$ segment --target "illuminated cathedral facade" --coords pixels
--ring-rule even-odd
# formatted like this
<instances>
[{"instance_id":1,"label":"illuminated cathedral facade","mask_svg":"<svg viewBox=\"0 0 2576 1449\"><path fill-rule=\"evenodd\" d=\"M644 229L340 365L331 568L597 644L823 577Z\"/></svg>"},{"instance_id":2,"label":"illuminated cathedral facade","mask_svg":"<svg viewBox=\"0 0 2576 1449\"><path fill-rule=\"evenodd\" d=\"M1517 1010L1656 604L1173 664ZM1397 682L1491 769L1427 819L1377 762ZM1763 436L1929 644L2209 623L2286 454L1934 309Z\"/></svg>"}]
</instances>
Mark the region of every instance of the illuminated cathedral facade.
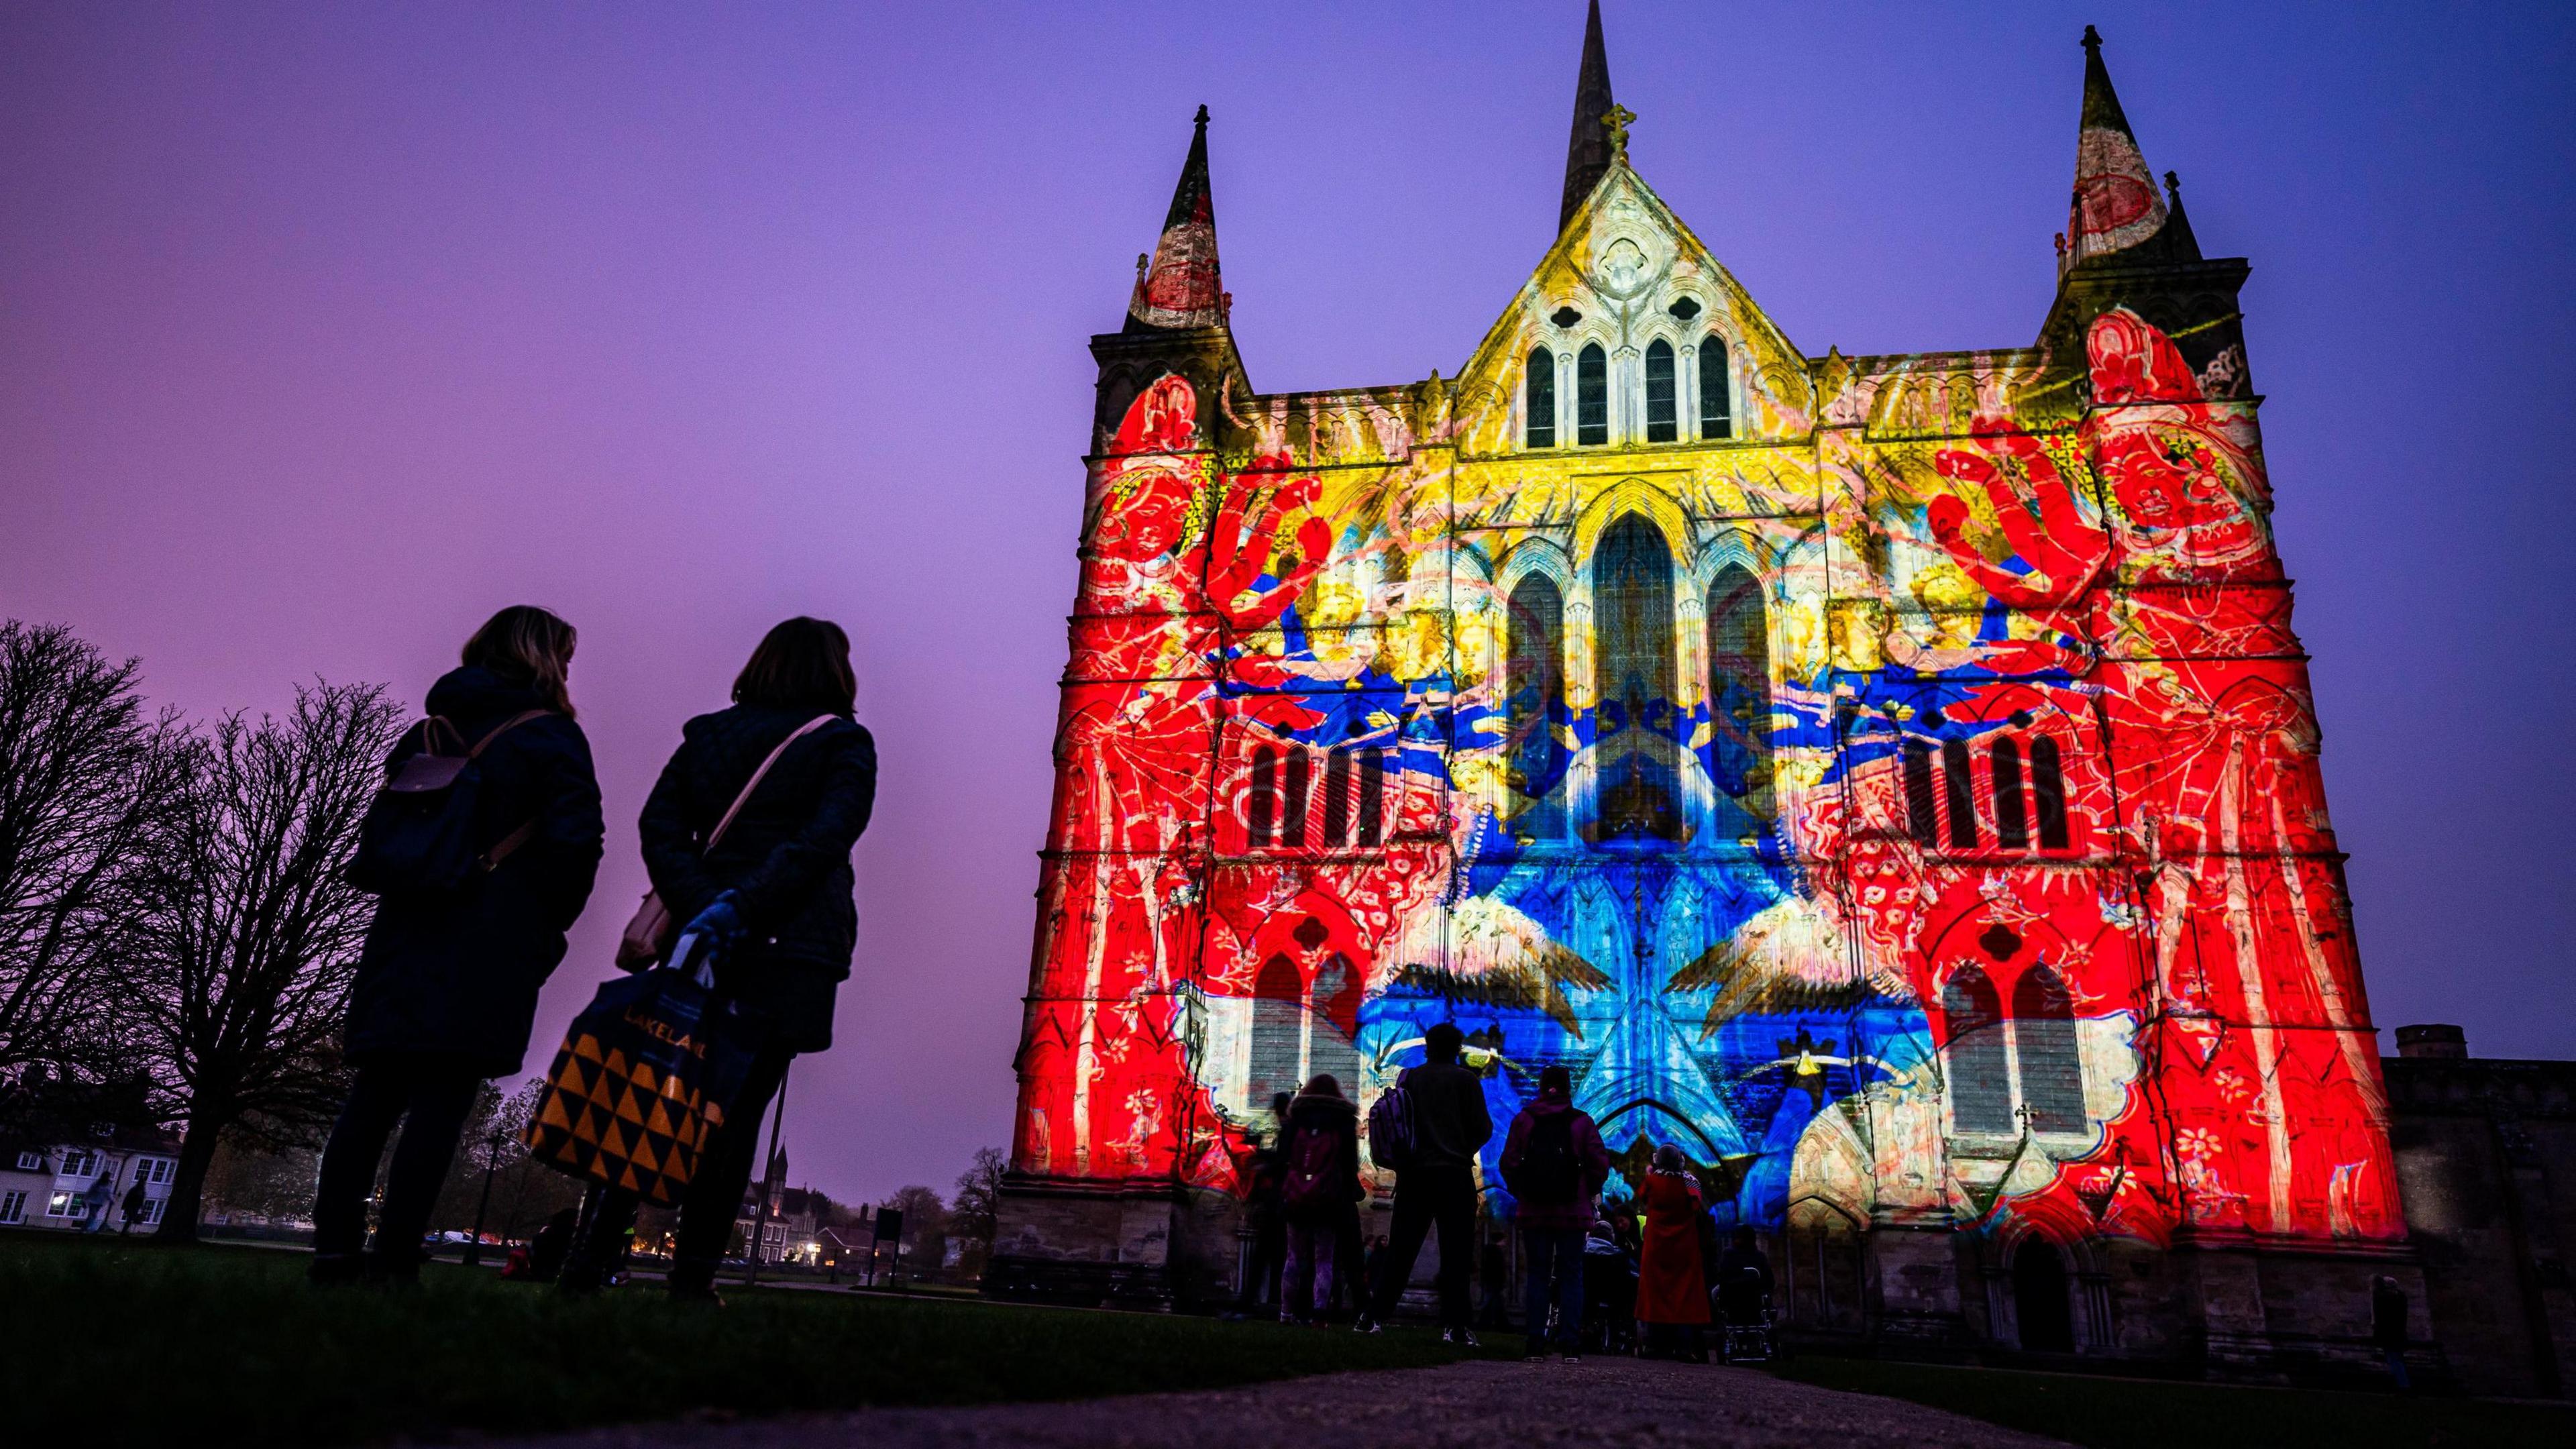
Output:
<instances>
[{"instance_id":1,"label":"illuminated cathedral facade","mask_svg":"<svg viewBox=\"0 0 2576 1449\"><path fill-rule=\"evenodd\" d=\"M1234 345L1219 262L1204 110L1158 244L1140 265L1122 329L1092 339L1099 385L995 1289L1205 1301L1234 1292L1243 1165L1281 1093L1326 1072L1365 1104L1415 1061L1428 1025L1461 1026L1500 1124L1561 1064L1628 1174L1662 1143L1689 1156L1723 1225L1752 1225L1770 1246L1790 1321L1811 1333L2126 1357L2263 1358L2367 1341L2369 1277L2409 1272L2380 1072L2269 498L2237 298L2248 264L2201 254L2172 178L2150 172L2087 30L2077 155L2051 307L2027 345L1881 356L1810 355L1793 343L1632 166L1595 8L1582 62L1558 235L1454 377L1314 393L1262 393ZM1496 1135L1483 1163L1488 1215L1509 1219Z\"/></svg>"}]
</instances>

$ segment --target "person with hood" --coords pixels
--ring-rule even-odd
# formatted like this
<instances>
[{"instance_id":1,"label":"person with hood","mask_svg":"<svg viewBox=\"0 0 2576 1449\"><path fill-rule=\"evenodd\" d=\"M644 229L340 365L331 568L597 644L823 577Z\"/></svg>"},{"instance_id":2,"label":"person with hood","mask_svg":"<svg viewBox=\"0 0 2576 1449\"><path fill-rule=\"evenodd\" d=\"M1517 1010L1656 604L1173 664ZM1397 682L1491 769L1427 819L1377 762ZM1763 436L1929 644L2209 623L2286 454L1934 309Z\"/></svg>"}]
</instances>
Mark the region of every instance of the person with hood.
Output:
<instances>
[{"instance_id":1,"label":"person with hood","mask_svg":"<svg viewBox=\"0 0 2576 1449\"><path fill-rule=\"evenodd\" d=\"M760 1125L796 1054L829 1049L837 986L850 975L857 937L852 851L872 812L878 766L871 733L854 719L856 682L847 633L829 621L799 616L770 629L733 683L731 708L690 719L639 817L642 851L653 887L674 921L684 922L672 942L693 936L713 951L715 995L724 1003L723 1028L750 1054L750 1064L720 1127L711 1133L681 1200L667 1287L673 1298L720 1304L712 1284L752 1174ZM596 1291L620 1255L640 1202L630 1189L604 1188L566 1265L560 1286L575 1294ZM712 849L706 843L731 811L732 819Z\"/></svg>"},{"instance_id":2,"label":"person with hood","mask_svg":"<svg viewBox=\"0 0 2576 1449\"><path fill-rule=\"evenodd\" d=\"M1646 1329L1649 1355L1704 1358L1698 1331L1711 1320L1699 1225L1706 1212L1698 1185L1678 1147L1666 1143L1656 1149L1639 1195L1646 1213L1635 1314Z\"/></svg>"},{"instance_id":3,"label":"person with hood","mask_svg":"<svg viewBox=\"0 0 2576 1449\"><path fill-rule=\"evenodd\" d=\"M2381 1348L2395 1387L2401 1393L2411 1392L2411 1380L2405 1358L2409 1338L2408 1321L2408 1297L2393 1276L2379 1275L2374 1278L2371 1298L2374 1342Z\"/></svg>"},{"instance_id":4,"label":"person with hood","mask_svg":"<svg viewBox=\"0 0 2576 1449\"><path fill-rule=\"evenodd\" d=\"M1424 1036L1425 1063L1405 1070L1397 1081L1410 1103L1414 1137L1410 1157L1396 1172L1391 1246L1386 1273L1357 1327L1360 1332L1377 1333L1406 1288L1424 1240L1436 1228L1438 1235L1438 1299L1444 1341L1474 1348L1468 1285L1473 1274L1479 1195L1475 1163L1493 1133L1480 1072L1460 1062L1465 1036L1452 1021L1433 1024Z\"/></svg>"},{"instance_id":5,"label":"person with hood","mask_svg":"<svg viewBox=\"0 0 2576 1449\"><path fill-rule=\"evenodd\" d=\"M319 1164L311 1277L318 1284L416 1281L422 1256L419 1244L467 1120L487 1080L520 1071L541 988L566 952L566 933L588 901L603 848L604 826L592 758L567 688L577 631L545 609L515 605L492 616L463 647L461 664L430 687L424 720L400 739L385 766L388 782L436 742L455 754L471 748L477 776L470 835L480 866L461 889L383 892L359 956L344 1032L344 1054L356 1074ZM366 1207L388 1139L401 1127L386 1182L372 1254L366 1254Z\"/></svg>"},{"instance_id":6,"label":"person with hood","mask_svg":"<svg viewBox=\"0 0 2576 1449\"><path fill-rule=\"evenodd\" d=\"M1364 1195L1359 1176L1357 1111L1332 1074L1317 1074L1292 1101L1280 1133L1283 1170L1279 1204L1287 1235L1281 1314L1282 1322L1313 1323L1332 1301L1341 1226L1352 1204Z\"/></svg>"},{"instance_id":7,"label":"person with hood","mask_svg":"<svg viewBox=\"0 0 2576 1449\"><path fill-rule=\"evenodd\" d=\"M1511 1123L1500 1163L1505 1183L1514 1194L1525 1260L1524 1307L1528 1359L1545 1359L1549 1350L1547 1319L1552 1281L1558 1317L1554 1338L1558 1350L1568 1362L1578 1357L1584 1298L1585 1235L1596 1217L1595 1204L1610 1171L1611 1159L1592 1118L1572 1104L1569 1071L1553 1064L1541 1070L1538 1093Z\"/></svg>"}]
</instances>

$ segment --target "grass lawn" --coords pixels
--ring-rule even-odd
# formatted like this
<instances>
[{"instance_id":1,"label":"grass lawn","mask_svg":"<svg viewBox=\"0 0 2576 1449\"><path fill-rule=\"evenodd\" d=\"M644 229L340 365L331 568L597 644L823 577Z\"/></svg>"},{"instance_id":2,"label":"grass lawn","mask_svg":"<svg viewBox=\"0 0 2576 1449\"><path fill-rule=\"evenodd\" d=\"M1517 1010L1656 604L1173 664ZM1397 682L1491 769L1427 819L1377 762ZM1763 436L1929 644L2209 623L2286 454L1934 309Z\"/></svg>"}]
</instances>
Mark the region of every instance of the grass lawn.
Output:
<instances>
[{"instance_id":1,"label":"grass lawn","mask_svg":"<svg viewBox=\"0 0 2576 1449\"><path fill-rule=\"evenodd\" d=\"M1781 1376L1833 1388L1901 1398L2016 1429L2059 1438L2093 1449L2238 1449L2394 1449L2398 1446L2507 1446L2576 1444L2576 1409L2432 1397L2153 1381L1806 1356L1780 1369Z\"/></svg>"},{"instance_id":2,"label":"grass lawn","mask_svg":"<svg viewBox=\"0 0 2576 1449\"><path fill-rule=\"evenodd\" d=\"M1159 1315L1098 1313L796 1289L729 1290L724 1310L671 1306L650 1286L576 1302L530 1285L501 1283L488 1271L433 1264L417 1294L307 1288L304 1253L234 1248L163 1249L115 1240L0 1233L0 1299L14 1328L0 1358L0 1409L11 1442L82 1446L344 1445L457 1431L537 1431L711 1411L750 1414L882 1404L974 1403L1222 1386L1310 1373L1433 1365L1456 1357L1425 1330L1376 1337Z\"/></svg>"}]
</instances>

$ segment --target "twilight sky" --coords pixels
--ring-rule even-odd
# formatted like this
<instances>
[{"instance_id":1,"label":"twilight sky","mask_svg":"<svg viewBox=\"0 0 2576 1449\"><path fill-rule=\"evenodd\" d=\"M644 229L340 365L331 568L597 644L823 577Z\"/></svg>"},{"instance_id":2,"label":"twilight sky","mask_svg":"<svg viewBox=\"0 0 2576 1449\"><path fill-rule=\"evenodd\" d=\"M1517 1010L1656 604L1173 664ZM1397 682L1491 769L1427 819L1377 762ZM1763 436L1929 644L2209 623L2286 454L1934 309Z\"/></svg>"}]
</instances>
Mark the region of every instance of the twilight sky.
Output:
<instances>
[{"instance_id":1,"label":"twilight sky","mask_svg":"<svg viewBox=\"0 0 2576 1449\"><path fill-rule=\"evenodd\" d=\"M1225 276L1254 385L1275 391L1451 376L1551 240L1583 20L1581 0L1273 6L766 4L107 5L23 2L0 11L0 615L72 623L189 711L277 707L301 678L389 680L409 708L492 608L541 602L583 629L574 682L610 804L610 859L538 1024L537 1063L598 978L642 881L632 819L684 716L712 708L766 625L808 611L849 625L885 769L876 824L859 849L863 944L831 1054L799 1063L787 1114L795 1176L848 1199L953 1177L976 1145L1005 1143L1086 441L1090 333L1114 329L1205 101ZM2555 434L2576 384L2576 132L2561 89L2576 60L2576 11L2561 7L1610 4L1606 35L1638 167L1809 354L2020 345L2037 334L2072 172L2084 22L2093 21L2150 165L2177 169L2204 249L2252 259L2246 329L2268 448L2377 1021L2460 1021L2478 1055L2576 1055L2576 866L2546 842L2576 809L2559 723L2576 714L2558 559L2576 525L2576 470Z\"/></svg>"}]
</instances>

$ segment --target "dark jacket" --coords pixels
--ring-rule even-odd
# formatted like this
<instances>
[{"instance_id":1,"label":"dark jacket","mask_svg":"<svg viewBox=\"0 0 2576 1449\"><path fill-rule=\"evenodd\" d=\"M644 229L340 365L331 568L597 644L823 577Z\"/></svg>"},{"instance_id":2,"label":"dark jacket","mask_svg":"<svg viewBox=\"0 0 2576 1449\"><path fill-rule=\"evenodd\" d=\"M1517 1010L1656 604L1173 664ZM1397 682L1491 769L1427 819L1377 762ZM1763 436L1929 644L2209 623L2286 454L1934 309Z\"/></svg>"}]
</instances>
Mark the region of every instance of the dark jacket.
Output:
<instances>
[{"instance_id":1,"label":"dark jacket","mask_svg":"<svg viewBox=\"0 0 2576 1449\"><path fill-rule=\"evenodd\" d=\"M1480 1073L1457 1063L1428 1063L1406 1070L1399 1079L1412 1101L1415 1139L1412 1169L1463 1169L1473 1163L1493 1132Z\"/></svg>"},{"instance_id":2,"label":"dark jacket","mask_svg":"<svg viewBox=\"0 0 2576 1449\"><path fill-rule=\"evenodd\" d=\"M2380 1348L2404 1349L2409 1343L2408 1298L2402 1289L2390 1282L2374 1282L2372 1296L2373 1339Z\"/></svg>"},{"instance_id":3,"label":"dark jacket","mask_svg":"<svg viewBox=\"0 0 2576 1449\"><path fill-rule=\"evenodd\" d=\"M1544 1203L1524 1198L1516 1199L1516 1219L1524 1228L1581 1232L1594 1220L1593 1204L1611 1171L1611 1159L1592 1118L1565 1099L1543 1096L1530 1101L1512 1121L1499 1165L1507 1179L1519 1169L1529 1146L1530 1134L1542 1119L1561 1114L1571 1114L1570 1134L1577 1167L1577 1196L1562 1202Z\"/></svg>"},{"instance_id":4,"label":"dark jacket","mask_svg":"<svg viewBox=\"0 0 2576 1449\"><path fill-rule=\"evenodd\" d=\"M486 1077L518 1072L527 1048L540 988L565 954L567 929L579 917L592 889L604 835L600 796L585 735L570 717L551 713L501 734L480 756L476 840L487 848L533 817L539 828L526 843L456 897L381 899L360 955L343 1041L353 1061L391 1053L436 1053L466 1057ZM449 720L469 745L515 715L543 705L532 690L479 668L458 668L436 682L425 701L428 714ZM388 778L422 748L426 722L406 732L387 762Z\"/></svg>"},{"instance_id":5,"label":"dark jacket","mask_svg":"<svg viewBox=\"0 0 2576 1449\"><path fill-rule=\"evenodd\" d=\"M870 819L877 769L871 734L843 716L796 740L762 780L713 851L702 854L705 839L773 748L811 718L814 713L740 705L686 722L683 739L652 791L640 817L643 856L654 887L680 928L724 890L734 891L746 934L743 944L718 967L718 987L733 999L753 1041L798 1052L828 1049L836 985L849 975L857 938L851 850Z\"/></svg>"},{"instance_id":6,"label":"dark jacket","mask_svg":"<svg viewBox=\"0 0 2576 1449\"><path fill-rule=\"evenodd\" d=\"M1359 1176L1358 1119L1356 1105L1347 1099L1301 1092L1294 1100L1282 1134L1283 1192L1295 1189L1295 1166L1304 1152L1304 1139L1320 1136L1331 1145L1330 1167L1310 1198L1303 1204L1283 1198L1282 1209L1290 1222L1306 1227L1339 1221L1349 1205L1365 1196Z\"/></svg>"}]
</instances>

